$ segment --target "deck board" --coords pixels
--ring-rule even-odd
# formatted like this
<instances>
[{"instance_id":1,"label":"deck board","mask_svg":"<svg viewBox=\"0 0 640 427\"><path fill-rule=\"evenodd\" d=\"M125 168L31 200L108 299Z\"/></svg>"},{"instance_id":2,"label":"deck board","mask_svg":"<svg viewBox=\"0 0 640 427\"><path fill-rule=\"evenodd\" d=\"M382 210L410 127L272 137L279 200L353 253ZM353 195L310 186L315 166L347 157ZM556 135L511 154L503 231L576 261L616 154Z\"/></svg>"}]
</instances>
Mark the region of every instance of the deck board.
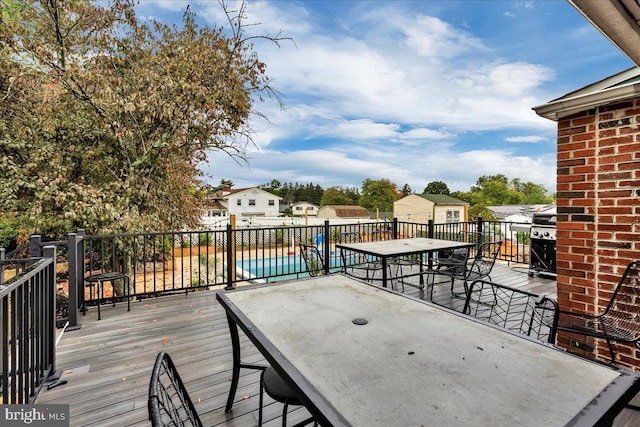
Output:
<instances>
[{"instance_id":1,"label":"deck board","mask_svg":"<svg viewBox=\"0 0 640 427\"><path fill-rule=\"evenodd\" d=\"M106 305L101 308L102 320L98 321L95 307L79 319L83 325L80 330L64 332L57 347L57 367L64 372L62 378L68 383L50 390L42 389L36 403L65 403L70 405L70 426L148 426L147 401L149 377L157 352L165 350L172 356L203 421L206 426L245 427L257 425L259 372L243 369L233 409L228 415L223 411L230 383L232 364L232 352L226 315L215 299L215 294L221 287L212 290L148 299L132 302L131 311L127 313L126 304ZM497 263L492 275L494 282L556 296L556 281L552 278L539 276L529 277L525 265ZM265 426L280 426L282 406L265 396ZM250 363L267 364L256 348L241 334L243 361ZM460 310L463 300L448 297L448 284L437 285L434 297L441 304L453 304ZM625 409L613 425L618 426L640 425L640 412ZM291 408L288 418L292 424L309 416L304 408ZM405 285L405 292L415 297L424 297L416 287Z\"/></svg>"}]
</instances>

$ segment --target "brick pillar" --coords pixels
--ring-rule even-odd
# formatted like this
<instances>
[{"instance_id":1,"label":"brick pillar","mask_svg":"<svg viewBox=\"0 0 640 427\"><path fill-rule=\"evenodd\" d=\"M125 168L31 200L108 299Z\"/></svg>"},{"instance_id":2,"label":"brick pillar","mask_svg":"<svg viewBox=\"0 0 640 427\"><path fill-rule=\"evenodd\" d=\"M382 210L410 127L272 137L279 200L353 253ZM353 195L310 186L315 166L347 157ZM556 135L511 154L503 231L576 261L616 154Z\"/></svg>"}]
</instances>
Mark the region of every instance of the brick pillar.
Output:
<instances>
[{"instance_id":1,"label":"brick pillar","mask_svg":"<svg viewBox=\"0 0 640 427\"><path fill-rule=\"evenodd\" d=\"M603 310L627 264L634 259L640 259L640 98L594 109L562 119L558 124L557 191L558 220L557 229L557 259L558 303L561 309L595 314ZM609 358L606 343L580 336L558 335L559 345L592 353L603 358ZM621 363L640 369L640 353L632 346L616 346Z\"/></svg>"}]
</instances>

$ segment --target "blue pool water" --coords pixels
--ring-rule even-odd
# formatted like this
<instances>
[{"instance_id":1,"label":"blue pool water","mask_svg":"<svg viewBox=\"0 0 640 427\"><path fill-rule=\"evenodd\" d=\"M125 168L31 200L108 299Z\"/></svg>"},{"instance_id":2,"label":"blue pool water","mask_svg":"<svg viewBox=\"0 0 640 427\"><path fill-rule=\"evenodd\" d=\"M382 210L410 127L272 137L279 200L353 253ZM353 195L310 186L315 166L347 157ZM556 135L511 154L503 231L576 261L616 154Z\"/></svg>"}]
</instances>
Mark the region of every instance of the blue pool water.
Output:
<instances>
[{"instance_id":1,"label":"blue pool water","mask_svg":"<svg viewBox=\"0 0 640 427\"><path fill-rule=\"evenodd\" d=\"M300 255L282 255L282 256L267 258L259 258L240 260L236 261L236 267L238 271L246 279L254 279L272 277L276 275L278 280L307 276L306 269L306 265ZM330 265L332 269L339 270L342 265L339 252L331 252L330 257Z\"/></svg>"}]
</instances>

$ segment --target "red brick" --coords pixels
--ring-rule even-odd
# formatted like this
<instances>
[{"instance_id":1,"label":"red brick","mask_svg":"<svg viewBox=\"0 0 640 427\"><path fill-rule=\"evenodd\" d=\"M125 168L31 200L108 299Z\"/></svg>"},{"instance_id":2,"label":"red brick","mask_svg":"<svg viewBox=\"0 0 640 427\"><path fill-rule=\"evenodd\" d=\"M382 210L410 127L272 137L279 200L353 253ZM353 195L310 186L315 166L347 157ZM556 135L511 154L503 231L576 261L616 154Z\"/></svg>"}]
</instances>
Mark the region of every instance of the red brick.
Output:
<instances>
[{"instance_id":1,"label":"red brick","mask_svg":"<svg viewBox=\"0 0 640 427\"><path fill-rule=\"evenodd\" d=\"M599 138L603 138L612 137L617 135L617 133L616 129L607 129L605 130L600 130L602 131L598 132L598 136Z\"/></svg>"},{"instance_id":2,"label":"red brick","mask_svg":"<svg viewBox=\"0 0 640 427\"><path fill-rule=\"evenodd\" d=\"M601 156L599 159L600 164L615 163L620 163L629 162L633 160L632 156L629 154L618 154L620 155L605 156Z\"/></svg>"},{"instance_id":3,"label":"red brick","mask_svg":"<svg viewBox=\"0 0 640 427\"><path fill-rule=\"evenodd\" d=\"M617 147L619 153L638 152L640 152L640 143L635 142L637 143L627 144L621 145Z\"/></svg>"},{"instance_id":4,"label":"red brick","mask_svg":"<svg viewBox=\"0 0 640 427\"><path fill-rule=\"evenodd\" d=\"M571 142L585 141L589 141L593 140L597 137L596 136L595 132L587 132L583 133L576 133L571 135Z\"/></svg>"},{"instance_id":5,"label":"red brick","mask_svg":"<svg viewBox=\"0 0 640 427\"><path fill-rule=\"evenodd\" d=\"M604 139L600 139L597 143L601 146L615 146L628 143L632 143L633 141L633 136L631 135L626 135L628 136L621 137L617 137Z\"/></svg>"}]
</instances>

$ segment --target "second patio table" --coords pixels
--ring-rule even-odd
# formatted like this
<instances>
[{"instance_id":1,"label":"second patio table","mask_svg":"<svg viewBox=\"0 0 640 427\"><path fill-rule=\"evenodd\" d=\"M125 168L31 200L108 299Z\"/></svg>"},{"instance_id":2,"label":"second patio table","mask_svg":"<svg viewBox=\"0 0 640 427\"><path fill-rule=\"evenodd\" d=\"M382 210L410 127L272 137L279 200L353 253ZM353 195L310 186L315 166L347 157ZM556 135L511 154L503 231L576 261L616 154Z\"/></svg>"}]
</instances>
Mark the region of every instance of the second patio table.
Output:
<instances>
[{"instance_id":1,"label":"second patio table","mask_svg":"<svg viewBox=\"0 0 640 427\"><path fill-rule=\"evenodd\" d=\"M226 311L231 334L234 359L233 375L226 410L232 409L243 363L238 328L242 329L278 373L299 395L312 415L324 426L471 426L580 426L609 425L640 388L640 377L636 374L610 368L558 350L552 347L417 299L338 274L216 294L217 299Z\"/></svg>"},{"instance_id":2,"label":"second patio table","mask_svg":"<svg viewBox=\"0 0 640 427\"><path fill-rule=\"evenodd\" d=\"M336 244L336 248L361 253L381 259L382 275L382 281L383 287L387 287L389 278L388 277L387 267L390 259L406 256L427 254L449 249L468 248L474 246L474 243L429 238L410 238L406 239L396 239L376 241L348 243L342 243ZM422 273L423 264L421 261L420 266Z\"/></svg>"}]
</instances>

